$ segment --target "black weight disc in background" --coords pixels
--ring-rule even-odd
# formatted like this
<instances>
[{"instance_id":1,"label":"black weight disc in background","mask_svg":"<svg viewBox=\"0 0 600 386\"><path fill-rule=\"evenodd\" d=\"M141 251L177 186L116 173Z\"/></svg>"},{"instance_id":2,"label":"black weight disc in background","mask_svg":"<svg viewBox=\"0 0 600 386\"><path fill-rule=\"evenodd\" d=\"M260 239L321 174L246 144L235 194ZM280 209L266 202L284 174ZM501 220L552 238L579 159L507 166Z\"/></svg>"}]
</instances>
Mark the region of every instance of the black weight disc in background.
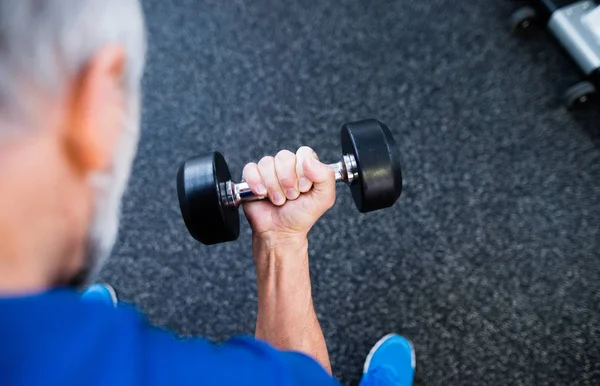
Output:
<instances>
[{"instance_id":1,"label":"black weight disc in background","mask_svg":"<svg viewBox=\"0 0 600 386\"><path fill-rule=\"evenodd\" d=\"M234 207L225 207L221 205L221 183L231 180L231 174L222 153L216 152L210 155L191 158L184 162L178 171L177 184L179 203L183 219L190 234L197 240L204 244L209 245L235 240L239 237L240 226L238 210Z\"/></svg>"},{"instance_id":2,"label":"black weight disc in background","mask_svg":"<svg viewBox=\"0 0 600 386\"><path fill-rule=\"evenodd\" d=\"M356 160L359 178L350 187L354 201L359 211L364 213L389 207L396 202L402 192L402 179L401 166L397 148L391 132L387 126L375 119L371 119L344 124L341 131L342 154L353 154Z\"/></svg>"}]
</instances>

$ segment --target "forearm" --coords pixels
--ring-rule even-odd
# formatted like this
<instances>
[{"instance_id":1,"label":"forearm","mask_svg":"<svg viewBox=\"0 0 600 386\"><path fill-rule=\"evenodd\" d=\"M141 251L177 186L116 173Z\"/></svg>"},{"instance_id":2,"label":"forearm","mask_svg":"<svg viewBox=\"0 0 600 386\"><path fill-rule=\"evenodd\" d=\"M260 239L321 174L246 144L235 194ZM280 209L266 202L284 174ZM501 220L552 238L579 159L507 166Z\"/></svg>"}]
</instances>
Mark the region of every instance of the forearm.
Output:
<instances>
[{"instance_id":1,"label":"forearm","mask_svg":"<svg viewBox=\"0 0 600 386\"><path fill-rule=\"evenodd\" d=\"M256 337L267 341L280 349L297 351L305 353L319 361L326 370L331 372L329 358L323 334L314 309L311 290L308 259L308 243L306 237L283 240L275 240L264 237L253 237L253 254L257 272L258 288L258 311L256 327Z\"/></svg>"}]
</instances>

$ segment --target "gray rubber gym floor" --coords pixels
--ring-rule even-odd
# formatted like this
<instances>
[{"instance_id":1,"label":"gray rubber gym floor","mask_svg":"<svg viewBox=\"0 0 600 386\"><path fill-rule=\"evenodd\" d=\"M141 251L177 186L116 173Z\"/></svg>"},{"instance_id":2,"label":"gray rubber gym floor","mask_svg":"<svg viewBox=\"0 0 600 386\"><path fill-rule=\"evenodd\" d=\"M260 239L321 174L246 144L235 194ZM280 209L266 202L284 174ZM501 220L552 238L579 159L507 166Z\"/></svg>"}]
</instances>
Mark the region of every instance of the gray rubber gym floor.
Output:
<instances>
[{"instance_id":1,"label":"gray rubber gym floor","mask_svg":"<svg viewBox=\"0 0 600 386\"><path fill-rule=\"evenodd\" d=\"M101 277L113 283L123 298L140 306L154 323L187 335L203 335L218 342L239 333L253 334L256 305L255 284L248 225L244 222L239 241L209 248L196 243L187 233L179 214L175 186L176 167L187 157L216 149L225 153L237 180L245 163L284 148L312 145L325 161L339 156L339 128L343 122L376 116L391 127L399 145L404 166L405 192L393 209L361 216L353 207L347 188L339 187L337 204L316 226L310 237L315 302L329 347L335 375L345 384L357 384L366 352L383 335L394 330L410 338L416 346L419 385L596 385L600 383L600 113L596 110L571 114L561 105L560 92L580 79L576 69L543 30L527 40L511 36L506 21L514 7L509 1L255 0L144 0L149 36L142 137L130 187L125 199L121 234L112 259Z\"/></svg>"}]
</instances>

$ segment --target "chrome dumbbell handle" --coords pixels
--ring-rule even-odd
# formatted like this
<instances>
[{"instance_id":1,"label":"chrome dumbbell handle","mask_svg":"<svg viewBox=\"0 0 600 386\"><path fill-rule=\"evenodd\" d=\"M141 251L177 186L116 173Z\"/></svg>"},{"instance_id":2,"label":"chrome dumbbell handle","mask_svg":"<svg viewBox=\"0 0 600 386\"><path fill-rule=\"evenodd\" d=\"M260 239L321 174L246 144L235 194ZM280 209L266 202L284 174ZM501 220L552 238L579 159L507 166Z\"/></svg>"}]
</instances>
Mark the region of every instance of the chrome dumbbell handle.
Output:
<instances>
[{"instance_id":1,"label":"chrome dumbbell handle","mask_svg":"<svg viewBox=\"0 0 600 386\"><path fill-rule=\"evenodd\" d=\"M221 202L224 207L238 207L241 203L267 199L267 196L259 196L254 194L246 182L236 183L232 181L228 181L221 184L220 191ZM327 165L332 168L335 174L336 181L342 181L350 185L358 178L358 174L356 160L353 155L344 155L341 161Z\"/></svg>"}]
</instances>

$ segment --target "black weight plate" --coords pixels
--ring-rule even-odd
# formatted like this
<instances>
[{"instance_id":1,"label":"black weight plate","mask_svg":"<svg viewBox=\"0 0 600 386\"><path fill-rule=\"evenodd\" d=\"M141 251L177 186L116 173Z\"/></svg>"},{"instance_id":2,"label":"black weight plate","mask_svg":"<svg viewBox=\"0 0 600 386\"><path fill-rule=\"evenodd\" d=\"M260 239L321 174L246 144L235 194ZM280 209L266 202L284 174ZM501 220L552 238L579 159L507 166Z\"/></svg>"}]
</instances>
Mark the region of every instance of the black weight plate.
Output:
<instances>
[{"instance_id":1,"label":"black weight plate","mask_svg":"<svg viewBox=\"0 0 600 386\"><path fill-rule=\"evenodd\" d=\"M221 202L221 184L231 179L231 175L226 162L221 153L216 152L211 155L192 158L184 162L178 171L177 182L178 195L181 212L188 231L196 239L204 244L209 245L235 240L239 237L240 226L238 210L234 207L222 207Z\"/></svg>"},{"instance_id":2,"label":"black weight plate","mask_svg":"<svg viewBox=\"0 0 600 386\"><path fill-rule=\"evenodd\" d=\"M354 201L359 211L364 213L389 207L396 202L402 192L402 177L401 166L397 148L391 132L387 126L375 119L370 119L346 124L341 129L341 140L343 154L353 154L356 160L358 172L358 179L350 187Z\"/></svg>"}]
</instances>

